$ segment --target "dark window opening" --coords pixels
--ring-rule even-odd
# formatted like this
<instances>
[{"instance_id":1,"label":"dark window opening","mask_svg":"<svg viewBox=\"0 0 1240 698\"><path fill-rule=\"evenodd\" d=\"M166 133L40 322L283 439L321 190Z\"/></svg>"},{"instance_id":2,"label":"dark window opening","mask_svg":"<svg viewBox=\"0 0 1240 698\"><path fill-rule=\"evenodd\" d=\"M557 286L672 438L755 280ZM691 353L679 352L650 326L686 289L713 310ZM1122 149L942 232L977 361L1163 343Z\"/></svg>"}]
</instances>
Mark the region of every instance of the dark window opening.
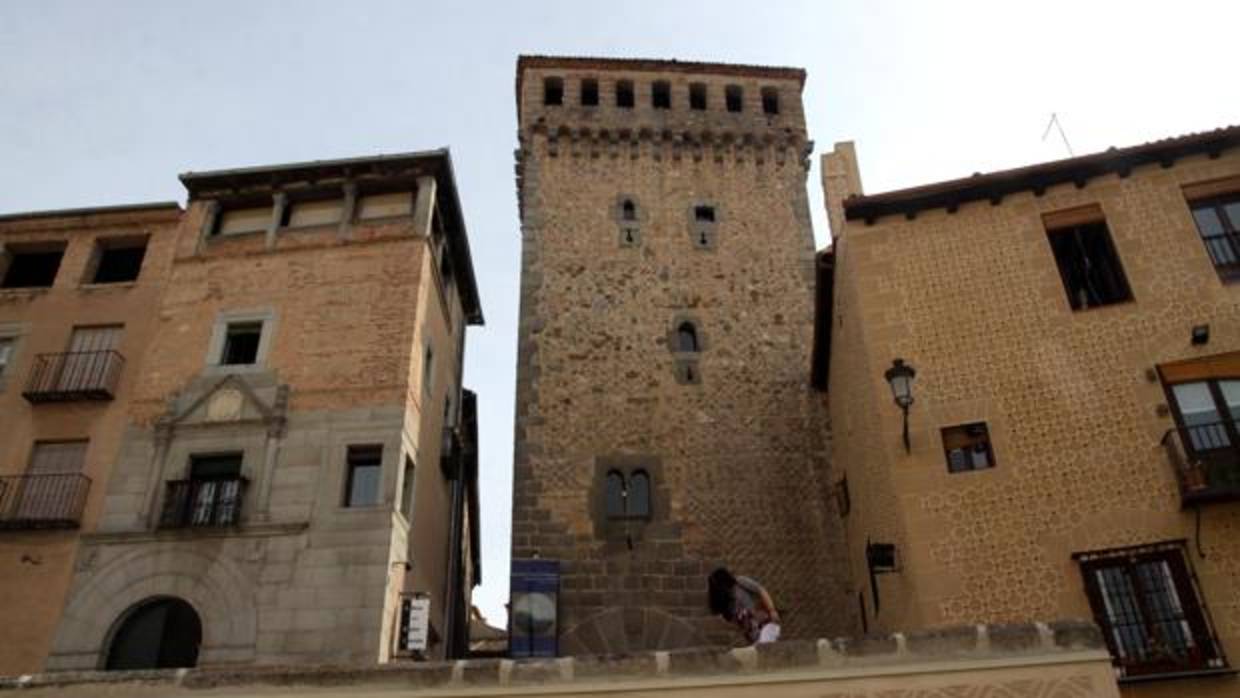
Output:
<instances>
[{"instance_id":1,"label":"dark window opening","mask_svg":"<svg viewBox=\"0 0 1240 698\"><path fill-rule=\"evenodd\" d=\"M987 424L980 422L944 428L941 431L944 450L949 473L957 473L992 468L996 464L989 438Z\"/></svg>"},{"instance_id":2,"label":"dark window opening","mask_svg":"<svg viewBox=\"0 0 1240 698\"><path fill-rule=\"evenodd\" d=\"M41 249L25 251L9 248L7 255L9 259L0 288L29 288L52 287L64 254L64 246L62 242L57 249Z\"/></svg>"},{"instance_id":3,"label":"dark window opening","mask_svg":"<svg viewBox=\"0 0 1240 698\"><path fill-rule=\"evenodd\" d=\"M647 518L651 515L650 489L650 477L644 470L638 470L631 474L626 500L627 507L626 512L630 517Z\"/></svg>"},{"instance_id":4,"label":"dark window opening","mask_svg":"<svg viewBox=\"0 0 1240 698\"><path fill-rule=\"evenodd\" d=\"M697 222L713 223L716 220L714 207L710 206L696 206L694 209L694 217Z\"/></svg>"},{"instance_id":5,"label":"dark window opening","mask_svg":"<svg viewBox=\"0 0 1240 698\"><path fill-rule=\"evenodd\" d=\"M626 80L621 80L616 83L616 106L620 108L633 108L635 105L635 94L633 82Z\"/></svg>"},{"instance_id":6,"label":"dark window opening","mask_svg":"<svg viewBox=\"0 0 1240 698\"><path fill-rule=\"evenodd\" d=\"M347 453L347 468L344 499L344 507L366 507L378 505L380 499L381 469L382 446L349 446Z\"/></svg>"},{"instance_id":7,"label":"dark window opening","mask_svg":"<svg viewBox=\"0 0 1240 698\"><path fill-rule=\"evenodd\" d=\"M699 342L697 332L695 327L692 322L685 321L680 324L677 329L677 350L681 352L699 352Z\"/></svg>"},{"instance_id":8,"label":"dark window opening","mask_svg":"<svg viewBox=\"0 0 1240 698\"><path fill-rule=\"evenodd\" d=\"M192 607L184 601L176 598L161 598L145 602L127 614L114 635L109 647L105 668L109 670L128 670L195 667L202 639L201 620Z\"/></svg>"},{"instance_id":9,"label":"dark window opening","mask_svg":"<svg viewBox=\"0 0 1240 698\"><path fill-rule=\"evenodd\" d=\"M402 483L401 506L401 510L408 522L412 522L414 487L416 468L410 457L406 456Z\"/></svg>"},{"instance_id":10,"label":"dark window opening","mask_svg":"<svg viewBox=\"0 0 1240 698\"><path fill-rule=\"evenodd\" d=\"M771 87L766 87L761 90L761 95L763 110L765 114L771 115L775 115L779 113L779 98L777 90Z\"/></svg>"},{"instance_id":11,"label":"dark window opening","mask_svg":"<svg viewBox=\"0 0 1240 698\"><path fill-rule=\"evenodd\" d=\"M671 109L671 92L670 83L663 81L657 81L652 84L652 106L657 109Z\"/></svg>"},{"instance_id":12,"label":"dark window opening","mask_svg":"<svg viewBox=\"0 0 1240 698\"><path fill-rule=\"evenodd\" d=\"M582 106L597 106L599 103L599 90L598 81L594 79L583 79L581 85L580 102Z\"/></svg>"},{"instance_id":13,"label":"dark window opening","mask_svg":"<svg viewBox=\"0 0 1240 698\"><path fill-rule=\"evenodd\" d=\"M741 87L736 85L728 85L725 90L725 101L727 112L741 112L743 104L743 91Z\"/></svg>"},{"instance_id":14,"label":"dark window opening","mask_svg":"<svg viewBox=\"0 0 1240 698\"><path fill-rule=\"evenodd\" d=\"M618 471L613 470L607 474L605 482L605 511L608 518L622 518L625 513L625 483L623 475Z\"/></svg>"},{"instance_id":15,"label":"dark window opening","mask_svg":"<svg viewBox=\"0 0 1240 698\"><path fill-rule=\"evenodd\" d=\"M258 352L263 326L263 322L239 322L226 325L224 342L220 361L220 365L248 365L257 363Z\"/></svg>"},{"instance_id":16,"label":"dark window opening","mask_svg":"<svg viewBox=\"0 0 1240 698\"><path fill-rule=\"evenodd\" d=\"M1191 208L1194 221L1212 262L1221 279L1228 281L1240 279L1240 192L1220 198L1192 203Z\"/></svg>"},{"instance_id":17,"label":"dark window opening","mask_svg":"<svg viewBox=\"0 0 1240 698\"><path fill-rule=\"evenodd\" d=\"M636 212L636 207L633 201L629 199L625 199L622 204L621 211L623 221L634 221L637 219Z\"/></svg>"},{"instance_id":18,"label":"dark window opening","mask_svg":"<svg viewBox=\"0 0 1240 698\"><path fill-rule=\"evenodd\" d=\"M1131 548L1076 554L1095 621L1099 625L1120 678L1225 668L1227 663L1207 617L1201 595L1180 542L1170 542Z\"/></svg>"},{"instance_id":19,"label":"dark window opening","mask_svg":"<svg viewBox=\"0 0 1240 698\"><path fill-rule=\"evenodd\" d=\"M91 283L98 284L131 282L137 280L145 256L146 248L145 241L121 243L99 240L97 252L97 265Z\"/></svg>"},{"instance_id":20,"label":"dark window opening","mask_svg":"<svg viewBox=\"0 0 1240 698\"><path fill-rule=\"evenodd\" d=\"M703 83L691 83L689 89L689 94L690 108L693 110L707 110L707 86Z\"/></svg>"},{"instance_id":21,"label":"dark window opening","mask_svg":"<svg viewBox=\"0 0 1240 698\"><path fill-rule=\"evenodd\" d=\"M543 102L544 106L558 106L562 104L563 100L563 79L556 77L549 77L544 79L543 84L544 91Z\"/></svg>"},{"instance_id":22,"label":"dark window opening","mask_svg":"<svg viewBox=\"0 0 1240 698\"><path fill-rule=\"evenodd\" d=\"M1048 236L1070 305L1073 310L1081 310L1128 301L1132 298L1127 280L1107 227L1103 221L1048 231Z\"/></svg>"}]
</instances>

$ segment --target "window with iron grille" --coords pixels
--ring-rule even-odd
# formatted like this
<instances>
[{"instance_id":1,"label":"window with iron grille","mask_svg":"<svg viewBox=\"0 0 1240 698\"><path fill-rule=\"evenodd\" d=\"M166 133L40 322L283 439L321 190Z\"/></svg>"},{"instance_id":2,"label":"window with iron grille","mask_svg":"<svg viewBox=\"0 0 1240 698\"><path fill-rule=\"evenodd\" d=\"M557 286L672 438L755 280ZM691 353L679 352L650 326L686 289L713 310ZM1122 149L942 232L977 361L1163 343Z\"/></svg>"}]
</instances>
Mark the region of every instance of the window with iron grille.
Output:
<instances>
[{"instance_id":1,"label":"window with iron grille","mask_svg":"<svg viewBox=\"0 0 1240 698\"><path fill-rule=\"evenodd\" d=\"M1185 555L1182 540L1157 544L1074 554L1074 558L1080 566L1094 618L1101 629L1120 678L1195 672L1227 668L1227 663L1210 622L1195 576Z\"/></svg>"},{"instance_id":2,"label":"window with iron grille","mask_svg":"<svg viewBox=\"0 0 1240 698\"><path fill-rule=\"evenodd\" d=\"M1192 202L1191 209L1195 224L1213 264L1221 279L1228 281L1240 280L1240 193L1234 193L1227 196Z\"/></svg>"}]
</instances>

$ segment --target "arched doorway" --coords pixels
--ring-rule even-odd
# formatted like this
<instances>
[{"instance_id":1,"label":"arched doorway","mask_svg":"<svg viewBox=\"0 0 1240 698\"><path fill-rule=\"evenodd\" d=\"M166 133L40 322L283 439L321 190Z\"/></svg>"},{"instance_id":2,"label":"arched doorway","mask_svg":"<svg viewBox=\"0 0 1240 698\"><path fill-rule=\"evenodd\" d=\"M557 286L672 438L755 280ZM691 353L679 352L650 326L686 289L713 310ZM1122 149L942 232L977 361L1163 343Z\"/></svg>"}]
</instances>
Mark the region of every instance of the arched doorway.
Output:
<instances>
[{"instance_id":1,"label":"arched doorway","mask_svg":"<svg viewBox=\"0 0 1240 698\"><path fill-rule=\"evenodd\" d=\"M123 615L119 626L111 637L105 669L116 670L192 667L196 665L202 637L201 622L197 613L187 602L177 598L166 597L145 600Z\"/></svg>"}]
</instances>

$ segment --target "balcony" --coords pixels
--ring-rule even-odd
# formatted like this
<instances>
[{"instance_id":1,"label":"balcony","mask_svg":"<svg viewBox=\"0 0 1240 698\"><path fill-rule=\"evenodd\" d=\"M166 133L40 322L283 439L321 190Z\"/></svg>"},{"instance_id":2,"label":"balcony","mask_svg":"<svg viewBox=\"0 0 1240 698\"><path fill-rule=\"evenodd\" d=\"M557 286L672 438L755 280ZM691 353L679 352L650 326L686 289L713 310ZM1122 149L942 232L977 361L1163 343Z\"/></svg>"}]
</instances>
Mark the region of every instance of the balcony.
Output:
<instances>
[{"instance_id":1,"label":"balcony","mask_svg":"<svg viewBox=\"0 0 1240 698\"><path fill-rule=\"evenodd\" d=\"M91 482L89 478L77 473L9 476L0 477L0 529L70 529L79 527Z\"/></svg>"},{"instance_id":2,"label":"balcony","mask_svg":"<svg viewBox=\"0 0 1240 698\"><path fill-rule=\"evenodd\" d=\"M236 525L239 521L247 480L243 478L168 481L164 503L160 519L160 528L178 529L191 528L216 528Z\"/></svg>"},{"instance_id":3,"label":"balcony","mask_svg":"<svg viewBox=\"0 0 1240 698\"><path fill-rule=\"evenodd\" d=\"M1207 503L1240 500L1240 439L1236 436L1240 428L1240 421L1228 421L1173 428L1164 435L1162 443L1175 470L1180 488L1182 506L1187 507Z\"/></svg>"},{"instance_id":4,"label":"balcony","mask_svg":"<svg viewBox=\"0 0 1240 698\"><path fill-rule=\"evenodd\" d=\"M37 355L23 396L32 404L86 400L112 400L115 395L115 389L124 366L124 358L118 352L110 350Z\"/></svg>"}]
</instances>

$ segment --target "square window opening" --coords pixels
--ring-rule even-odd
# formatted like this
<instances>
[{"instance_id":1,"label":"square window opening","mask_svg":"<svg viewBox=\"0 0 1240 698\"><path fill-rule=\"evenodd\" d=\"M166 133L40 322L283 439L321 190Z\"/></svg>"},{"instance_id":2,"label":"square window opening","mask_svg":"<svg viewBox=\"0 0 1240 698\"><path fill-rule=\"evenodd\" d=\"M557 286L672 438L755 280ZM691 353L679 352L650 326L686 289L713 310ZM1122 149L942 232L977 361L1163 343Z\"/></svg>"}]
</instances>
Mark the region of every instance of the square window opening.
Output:
<instances>
[{"instance_id":1,"label":"square window opening","mask_svg":"<svg viewBox=\"0 0 1240 698\"><path fill-rule=\"evenodd\" d=\"M690 108L693 110L707 110L707 86L703 83L692 83L689 88Z\"/></svg>"},{"instance_id":2,"label":"square window opening","mask_svg":"<svg viewBox=\"0 0 1240 698\"><path fill-rule=\"evenodd\" d=\"M123 283L137 281L146 253L147 243L145 239L120 241L98 240L96 247L96 256L94 272L90 279L91 284Z\"/></svg>"},{"instance_id":3,"label":"square window opening","mask_svg":"<svg viewBox=\"0 0 1240 698\"><path fill-rule=\"evenodd\" d=\"M671 109L671 92L670 83L663 81L657 81L652 84L652 106L656 109Z\"/></svg>"},{"instance_id":4,"label":"square window opening","mask_svg":"<svg viewBox=\"0 0 1240 698\"><path fill-rule=\"evenodd\" d=\"M987 428L985 421L943 428L941 432L948 473L958 473L993 468L996 464Z\"/></svg>"},{"instance_id":5,"label":"square window opening","mask_svg":"<svg viewBox=\"0 0 1240 698\"><path fill-rule=\"evenodd\" d=\"M599 102L599 88L597 79L584 79L581 83L580 101L582 106L598 106Z\"/></svg>"},{"instance_id":6,"label":"square window opening","mask_svg":"<svg viewBox=\"0 0 1240 698\"><path fill-rule=\"evenodd\" d=\"M379 504L380 497L382 446L374 445L365 446L349 446L347 452L346 479L343 505L348 508L369 507Z\"/></svg>"},{"instance_id":7,"label":"square window opening","mask_svg":"<svg viewBox=\"0 0 1240 698\"><path fill-rule=\"evenodd\" d=\"M694 209L694 217L697 222L708 223L713 223L716 219L714 206L696 206Z\"/></svg>"},{"instance_id":8,"label":"square window opening","mask_svg":"<svg viewBox=\"0 0 1240 698\"><path fill-rule=\"evenodd\" d=\"M1124 302L1132 299L1131 291L1107 226L1103 221L1048 230L1048 237L1071 308L1075 311Z\"/></svg>"},{"instance_id":9,"label":"square window opening","mask_svg":"<svg viewBox=\"0 0 1240 698\"><path fill-rule=\"evenodd\" d=\"M549 77L544 79L543 84L543 104L546 106L558 106L563 104L563 79L556 77Z\"/></svg>"},{"instance_id":10,"label":"square window opening","mask_svg":"<svg viewBox=\"0 0 1240 698\"><path fill-rule=\"evenodd\" d=\"M7 250L7 264L0 284L0 288L10 289L27 288L47 288L53 285L62 260L66 244L62 242L49 245L40 245L29 247L12 247Z\"/></svg>"},{"instance_id":11,"label":"square window opening","mask_svg":"<svg viewBox=\"0 0 1240 698\"><path fill-rule=\"evenodd\" d=\"M767 87L762 89L761 94L763 110L766 115L775 115L779 114L779 99L778 92L775 88Z\"/></svg>"},{"instance_id":12,"label":"square window opening","mask_svg":"<svg viewBox=\"0 0 1240 698\"><path fill-rule=\"evenodd\" d=\"M725 90L725 100L726 108L728 112L738 113L742 111L743 103L743 91L741 87L737 85L728 85Z\"/></svg>"},{"instance_id":13,"label":"square window opening","mask_svg":"<svg viewBox=\"0 0 1240 698\"><path fill-rule=\"evenodd\" d=\"M259 346L262 334L263 324L260 320L256 322L247 322L229 323L226 327L220 362L221 365L251 365L257 363Z\"/></svg>"},{"instance_id":14,"label":"square window opening","mask_svg":"<svg viewBox=\"0 0 1240 698\"><path fill-rule=\"evenodd\" d=\"M633 108L635 105L635 91L632 81L624 80L616 82L616 106L620 108Z\"/></svg>"}]
</instances>

